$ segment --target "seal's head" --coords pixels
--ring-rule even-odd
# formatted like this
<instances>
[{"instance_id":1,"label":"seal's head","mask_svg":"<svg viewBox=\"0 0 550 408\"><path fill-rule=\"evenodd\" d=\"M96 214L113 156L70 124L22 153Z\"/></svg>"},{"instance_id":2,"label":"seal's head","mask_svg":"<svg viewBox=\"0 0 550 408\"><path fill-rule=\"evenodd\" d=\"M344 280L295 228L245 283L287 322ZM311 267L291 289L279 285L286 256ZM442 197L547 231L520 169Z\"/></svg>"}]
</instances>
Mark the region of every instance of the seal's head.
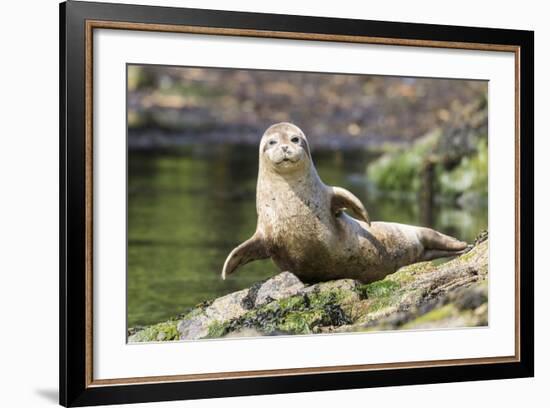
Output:
<instances>
[{"instance_id":1,"label":"seal's head","mask_svg":"<svg viewBox=\"0 0 550 408\"><path fill-rule=\"evenodd\" d=\"M300 128L290 123L283 122L271 126L267 129L262 138L260 144L260 162L263 167L280 174L290 174L303 171L309 167L310 163L310 153L306 137Z\"/></svg>"}]
</instances>

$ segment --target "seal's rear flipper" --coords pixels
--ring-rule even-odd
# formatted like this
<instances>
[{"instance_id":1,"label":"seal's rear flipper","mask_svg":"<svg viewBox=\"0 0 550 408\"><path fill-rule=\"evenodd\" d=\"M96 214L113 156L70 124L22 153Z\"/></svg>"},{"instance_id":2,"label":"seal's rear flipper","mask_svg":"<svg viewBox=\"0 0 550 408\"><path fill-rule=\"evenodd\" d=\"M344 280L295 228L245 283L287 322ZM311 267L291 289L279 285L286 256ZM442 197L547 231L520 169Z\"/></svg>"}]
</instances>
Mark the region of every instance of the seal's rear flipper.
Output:
<instances>
[{"instance_id":1,"label":"seal's rear flipper","mask_svg":"<svg viewBox=\"0 0 550 408\"><path fill-rule=\"evenodd\" d=\"M426 250L434 249L448 251L461 251L467 248L468 244L455 238L441 233L432 229L423 227L419 227L419 238L425 249Z\"/></svg>"},{"instance_id":2,"label":"seal's rear flipper","mask_svg":"<svg viewBox=\"0 0 550 408\"><path fill-rule=\"evenodd\" d=\"M420 261L428 261L439 258L459 256L471 250L472 246L453 237L441 233L432 229L423 227L418 227L418 237L424 248Z\"/></svg>"},{"instance_id":3,"label":"seal's rear flipper","mask_svg":"<svg viewBox=\"0 0 550 408\"><path fill-rule=\"evenodd\" d=\"M370 219L366 210L361 202L357 197L347 190L339 187L331 187L332 191L331 203L331 207L332 213L336 215L342 211L348 209L354 213L359 219L365 222L370 226Z\"/></svg>"},{"instance_id":4,"label":"seal's rear flipper","mask_svg":"<svg viewBox=\"0 0 550 408\"><path fill-rule=\"evenodd\" d=\"M429 261L440 258L454 257L462 255L470 251L471 247L469 246L465 249L456 251L450 250L441 250L435 249L425 250L421 257L420 262Z\"/></svg>"},{"instance_id":5,"label":"seal's rear flipper","mask_svg":"<svg viewBox=\"0 0 550 408\"><path fill-rule=\"evenodd\" d=\"M222 279L226 280L226 276L234 272L239 267L255 260L264 259L268 258L269 256L268 252L261 237L255 233L252 237L235 248L231 251L224 264L222 272Z\"/></svg>"}]
</instances>

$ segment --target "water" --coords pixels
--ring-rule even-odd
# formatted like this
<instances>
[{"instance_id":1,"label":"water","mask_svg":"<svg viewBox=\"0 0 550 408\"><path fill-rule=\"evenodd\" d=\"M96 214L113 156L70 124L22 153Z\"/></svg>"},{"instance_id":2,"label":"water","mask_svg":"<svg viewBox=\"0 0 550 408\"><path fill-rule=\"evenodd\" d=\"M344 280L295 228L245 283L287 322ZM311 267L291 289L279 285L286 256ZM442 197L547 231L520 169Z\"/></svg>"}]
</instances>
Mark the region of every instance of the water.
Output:
<instances>
[{"instance_id":1,"label":"water","mask_svg":"<svg viewBox=\"0 0 550 408\"><path fill-rule=\"evenodd\" d=\"M224 259L234 247L252 235L256 227L255 194L257 171L257 148L248 146L232 145L207 146L195 145L164 152L130 152L128 172L128 275L127 279L128 327L159 322L184 312L198 303L247 287L255 282L269 277L278 271L270 260L256 261L241 268L226 281L221 281L220 274ZM370 194L364 177L366 164L376 156L362 152L314 151L313 155L319 174L325 183L345 187L355 194L363 201L372 219L422 225L419 208L415 201L401 197ZM466 211L447 203L437 203L431 216L434 228L463 240L472 241L480 230L487 228L487 208L483 207Z\"/></svg>"}]
</instances>

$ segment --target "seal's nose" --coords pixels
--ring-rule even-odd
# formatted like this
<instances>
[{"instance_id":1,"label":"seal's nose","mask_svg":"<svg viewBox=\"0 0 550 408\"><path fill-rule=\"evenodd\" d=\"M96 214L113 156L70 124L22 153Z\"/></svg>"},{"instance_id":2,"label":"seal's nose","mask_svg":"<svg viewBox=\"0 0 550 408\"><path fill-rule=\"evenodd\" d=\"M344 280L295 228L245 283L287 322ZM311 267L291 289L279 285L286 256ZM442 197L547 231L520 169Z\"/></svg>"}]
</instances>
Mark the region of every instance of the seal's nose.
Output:
<instances>
[{"instance_id":1,"label":"seal's nose","mask_svg":"<svg viewBox=\"0 0 550 408\"><path fill-rule=\"evenodd\" d=\"M282 145L281 148L283 151L284 152L286 153L288 151L289 147L288 145Z\"/></svg>"}]
</instances>

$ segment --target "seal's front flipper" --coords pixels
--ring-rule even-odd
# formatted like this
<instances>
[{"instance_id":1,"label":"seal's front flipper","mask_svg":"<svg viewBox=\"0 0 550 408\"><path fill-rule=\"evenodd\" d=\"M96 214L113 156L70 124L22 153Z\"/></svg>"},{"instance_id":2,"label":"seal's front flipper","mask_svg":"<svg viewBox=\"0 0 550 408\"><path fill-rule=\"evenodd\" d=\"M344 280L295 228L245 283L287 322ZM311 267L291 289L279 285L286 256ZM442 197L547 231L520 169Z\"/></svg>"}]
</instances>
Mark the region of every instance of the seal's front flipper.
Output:
<instances>
[{"instance_id":1,"label":"seal's front flipper","mask_svg":"<svg viewBox=\"0 0 550 408\"><path fill-rule=\"evenodd\" d=\"M261 237L255 233L252 237L235 248L231 251L224 264L222 272L222 279L226 280L226 276L234 272L237 268L250 262L256 260L268 258L269 256L268 252Z\"/></svg>"},{"instance_id":2,"label":"seal's front flipper","mask_svg":"<svg viewBox=\"0 0 550 408\"><path fill-rule=\"evenodd\" d=\"M343 210L348 209L354 213L359 219L365 222L370 226L370 219L366 210L361 202L357 197L347 190L339 187L331 187L332 191L331 203L331 207L332 213L336 215L343 211Z\"/></svg>"}]
</instances>

